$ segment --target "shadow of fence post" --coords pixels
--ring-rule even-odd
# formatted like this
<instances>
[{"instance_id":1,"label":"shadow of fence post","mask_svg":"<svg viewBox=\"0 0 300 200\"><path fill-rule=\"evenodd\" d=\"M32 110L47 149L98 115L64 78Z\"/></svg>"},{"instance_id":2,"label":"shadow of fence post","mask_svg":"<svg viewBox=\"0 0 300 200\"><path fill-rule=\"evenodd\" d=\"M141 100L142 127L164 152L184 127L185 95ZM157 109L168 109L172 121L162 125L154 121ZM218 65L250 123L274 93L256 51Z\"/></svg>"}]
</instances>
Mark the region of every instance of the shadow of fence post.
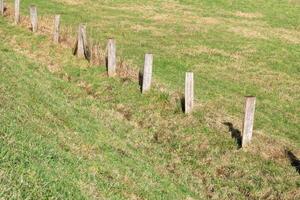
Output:
<instances>
[{"instance_id":1,"label":"shadow of fence post","mask_svg":"<svg viewBox=\"0 0 300 200\"><path fill-rule=\"evenodd\" d=\"M298 173L299 175L300 173L300 160L289 150L285 150L285 152L290 162L291 166L293 166L296 170Z\"/></svg>"}]
</instances>

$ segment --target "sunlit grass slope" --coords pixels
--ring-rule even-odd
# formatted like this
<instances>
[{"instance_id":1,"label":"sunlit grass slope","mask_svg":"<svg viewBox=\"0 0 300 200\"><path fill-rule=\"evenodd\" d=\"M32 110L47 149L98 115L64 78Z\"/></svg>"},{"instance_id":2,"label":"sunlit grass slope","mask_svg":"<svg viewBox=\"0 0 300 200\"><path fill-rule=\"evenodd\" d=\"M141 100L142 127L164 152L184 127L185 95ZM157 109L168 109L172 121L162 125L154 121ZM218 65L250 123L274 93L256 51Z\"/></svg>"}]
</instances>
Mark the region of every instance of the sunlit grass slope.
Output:
<instances>
[{"instance_id":1,"label":"sunlit grass slope","mask_svg":"<svg viewBox=\"0 0 300 200\"><path fill-rule=\"evenodd\" d=\"M29 4L37 4L40 15L49 16L56 14L62 14L63 25L71 25L74 29L74 34L79 23L86 23L89 30L89 35L105 46L107 38L112 37L116 38L120 56L132 61L135 65L140 66L143 61L143 53L152 52L155 56L154 77L174 89L181 89L185 71L191 71L195 72L196 90L196 96L199 100L201 105L212 107L213 116L217 111L223 115L228 114L234 118L239 118L241 114L240 107L244 102L243 95L255 95L258 99L256 118L256 128L268 135L284 138L288 138L299 145L300 140L299 129L299 86L300 35L299 31L300 7L299 2L294 0L285 0L281 1L273 0L267 2L258 0L254 1L250 0L243 1L239 0L231 1L221 0L213 1L99 1L84 0L80 1L56 0L43 1L39 0L22 0L23 13L27 15ZM239 122L232 119L238 127Z\"/></svg>"},{"instance_id":2,"label":"sunlit grass slope","mask_svg":"<svg viewBox=\"0 0 300 200\"><path fill-rule=\"evenodd\" d=\"M107 78L104 67L89 66L87 62L73 57L69 48L52 44L49 36L30 33L26 28L12 25L8 18L0 20L0 199L41 199L45 198L64 199L211 199L298 199L300 183L298 174L284 154L284 148L292 149L295 154L299 153L299 26L299 4L295 1L234 1L230 4L225 1L201 1L124 1L63 1L22 0L22 14L27 16L29 4L37 4L40 15L51 17L53 14L62 13L63 26L74 26L74 32L79 23L86 22L91 36L105 45L106 37L116 37L118 45L118 55L133 63L132 68L142 66L144 53L150 51L155 55L154 72L155 86L150 93L141 96L137 80L125 78ZM257 95L258 100L253 144L245 150L237 149L237 143L231 136L223 122L231 122L236 129L241 129L243 105L243 95ZM195 72L197 104L195 112L189 116L182 114L180 104L184 80L184 73L189 70Z\"/></svg>"}]
</instances>

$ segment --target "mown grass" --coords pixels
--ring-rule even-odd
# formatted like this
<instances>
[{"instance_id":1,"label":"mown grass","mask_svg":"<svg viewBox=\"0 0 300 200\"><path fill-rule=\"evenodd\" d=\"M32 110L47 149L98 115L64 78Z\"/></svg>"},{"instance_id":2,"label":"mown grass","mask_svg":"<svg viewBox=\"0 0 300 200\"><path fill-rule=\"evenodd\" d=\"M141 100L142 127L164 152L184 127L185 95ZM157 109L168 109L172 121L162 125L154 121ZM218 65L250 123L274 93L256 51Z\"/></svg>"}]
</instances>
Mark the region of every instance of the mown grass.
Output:
<instances>
[{"instance_id":1,"label":"mown grass","mask_svg":"<svg viewBox=\"0 0 300 200\"><path fill-rule=\"evenodd\" d=\"M53 1L32 1L22 0L23 14L27 13L27 6L31 3L37 3L40 15L63 13L63 24L75 26L80 22L87 22L93 38L104 43L106 37L114 36L118 42L119 55L129 60L136 66L142 65L143 52L152 51L155 55L155 68L154 74L157 84L149 94L141 95L136 80L124 78L106 78L105 68L93 67L89 68L87 63L72 57L69 49L53 45L47 36L32 35L27 29L12 26L4 19L0 20L1 46L1 153L0 171L1 197L20 199L28 198L35 199L43 198L76 199L88 198L95 199L241 199L257 198L282 199L297 199L299 186L298 175L284 155L283 147L292 148L297 154L299 145L299 126L298 79L299 45L296 40L278 34L269 35L268 31L286 31L298 36L296 5L286 3L275 4L274 9L262 8L260 2L231 7L224 1L199 3L188 1L163 3L159 1L149 3L106 1L96 4L88 0L83 8L81 4L69 5L70 1L58 4ZM245 150L236 150L237 144L222 123L228 121L240 128L243 105L243 95L257 94L258 102L253 145ZM187 69L196 73L196 84L197 108L191 117L181 114L180 99L182 93L184 73ZM277 16L269 18L281 8L288 13L279 17L289 23L280 22ZM46 70L53 67L58 69L53 75ZM250 32L259 28L259 32ZM236 34L236 30L244 34Z\"/></svg>"},{"instance_id":2,"label":"mown grass","mask_svg":"<svg viewBox=\"0 0 300 200\"><path fill-rule=\"evenodd\" d=\"M135 66L141 66L143 62L143 54L147 52L154 52L155 58L154 77L174 90L181 90L185 71L194 71L196 83L196 96L203 105L208 104L216 108L211 112L215 112L221 109L223 113L228 113L236 118L241 117L241 112L244 101L243 96L254 95L258 97L256 127L269 135L284 138L288 138L299 145L300 138L298 133L299 127L299 104L297 100L299 96L298 78L299 74L299 4L294 1L232 1L205 1L201 2L193 1L168 2L162 1L147 2L143 1L128 1L124 2L114 1L44 1L24 0L22 4L23 11L26 15L29 4L36 4L39 8L40 15L51 16L58 13L62 14L63 25L72 26L75 32L78 23L87 23L90 36L99 41L104 48L107 37L115 37L117 40L119 56L132 61Z\"/></svg>"}]
</instances>

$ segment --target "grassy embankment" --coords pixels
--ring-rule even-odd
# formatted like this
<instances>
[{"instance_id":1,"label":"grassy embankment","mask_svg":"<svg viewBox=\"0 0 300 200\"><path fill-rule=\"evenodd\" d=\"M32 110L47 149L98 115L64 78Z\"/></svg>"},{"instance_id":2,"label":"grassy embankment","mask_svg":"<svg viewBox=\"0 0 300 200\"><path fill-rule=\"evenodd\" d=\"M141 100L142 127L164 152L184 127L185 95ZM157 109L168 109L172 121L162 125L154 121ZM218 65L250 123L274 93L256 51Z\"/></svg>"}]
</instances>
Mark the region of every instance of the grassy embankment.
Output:
<instances>
[{"instance_id":1,"label":"grassy embankment","mask_svg":"<svg viewBox=\"0 0 300 200\"><path fill-rule=\"evenodd\" d=\"M125 3L102 2L96 5L87 0L83 9L80 3L70 5L68 0L58 4L53 1L32 1L22 0L22 13L26 14L30 3L38 4L39 14L46 18L57 13L62 13L63 25L75 27L81 22L87 22L91 36L104 44L107 37L115 37L118 42L119 56L138 66L142 65L143 54L151 50L155 55L154 77L157 83L152 92L144 96L140 95L139 88L136 80L121 78L110 79L105 76L105 68L89 67L86 62L72 57L69 48L53 45L48 36L34 35L24 28L11 25L8 19L0 19L1 51L0 59L1 69L1 153L0 172L1 196L19 198L32 197L80 198L84 197L168 199L201 198L255 198L262 197L291 199L296 198L299 182L296 171L291 167L283 151L284 146L299 152L299 80L299 26L297 22L299 5L294 1L260 5L260 1L233 6L223 2L196 4L188 1L163 3L159 1L150 3L129 1ZM243 95L256 95L258 99L253 146L244 151L239 150L223 122L230 122L240 129L243 104ZM196 78L196 91L197 103L196 110L191 117L181 114L179 97L183 87L184 71L193 70Z\"/></svg>"}]
</instances>

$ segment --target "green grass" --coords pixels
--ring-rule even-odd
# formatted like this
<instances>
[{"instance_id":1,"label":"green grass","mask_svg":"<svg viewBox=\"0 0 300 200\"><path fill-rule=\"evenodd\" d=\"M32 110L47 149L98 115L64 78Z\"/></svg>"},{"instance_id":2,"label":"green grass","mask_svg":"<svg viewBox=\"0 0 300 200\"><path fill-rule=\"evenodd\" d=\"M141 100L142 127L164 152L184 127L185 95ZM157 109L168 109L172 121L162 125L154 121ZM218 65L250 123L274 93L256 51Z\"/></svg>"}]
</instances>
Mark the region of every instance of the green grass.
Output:
<instances>
[{"instance_id":1,"label":"green grass","mask_svg":"<svg viewBox=\"0 0 300 200\"><path fill-rule=\"evenodd\" d=\"M143 54L147 52L153 52L155 57L154 78L175 90L182 90L185 71L194 71L196 83L196 97L204 104L222 105L222 110L227 113L233 110L241 110L244 95L254 95L258 97L256 127L268 134L291 139L299 145L300 137L298 133L299 129L299 119L296 115L299 111L298 94L297 80L299 75L299 13L300 7L296 1L267 1L235 1L231 3L227 1L205 1L201 3L194 1L172 1L168 3L161 1L147 2L128 1L124 2L116 1L87 1L73 5L59 4L55 1L31 1L23 0L23 12L27 12L28 5L33 3L38 6L40 15L53 15L61 12L64 25L70 25L75 29L79 23L87 23L90 35L104 46L108 37L116 37L120 57L130 60L137 66L141 66L143 62ZM240 17L236 12L250 13L249 17ZM241 113L233 112L229 114L239 117Z\"/></svg>"},{"instance_id":2,"label":"green grass","mask_svg":"<svg viewBox=\"0 0 300 200\"><path fill-rule=\"evenodd\" d=\"M87 62L72 57L70 49L51 44L50 36L34 35L25 28L12 25L8 19L0 18L0 70L0 198L9 199L207 199L299 199L299 176L284 155L284 146L299 153L300 138L299 133L299 62L300 58L299 33L299 4L295 1L230 1L169 1L87 1L83 4L70 5L68 0L61 1L22 0L22 14L27 15L29 3L38 5L39 15L50 16L61 12L64 26L72 26L74 31L79 23L87 22L89 35L104 46L108 37L115 37L118 45L118 56L133 63L133 69L143 65L143 54L150 51L155 54L154 71L155 86L149 94L141 95L137 81L123 78L106 78L105 67L89 67ZM252 146L245 150L236 150L237 146L223 122L231 122L240 130L245 95L255 95L258 99L256 111L254 138ZM180 100L183 91L184 73L191 70L195 73L197 102L195 112L190 117L181 113ZM60 70L52 73L46 69L56 66Z\"/></svg>"}]
</instances>

